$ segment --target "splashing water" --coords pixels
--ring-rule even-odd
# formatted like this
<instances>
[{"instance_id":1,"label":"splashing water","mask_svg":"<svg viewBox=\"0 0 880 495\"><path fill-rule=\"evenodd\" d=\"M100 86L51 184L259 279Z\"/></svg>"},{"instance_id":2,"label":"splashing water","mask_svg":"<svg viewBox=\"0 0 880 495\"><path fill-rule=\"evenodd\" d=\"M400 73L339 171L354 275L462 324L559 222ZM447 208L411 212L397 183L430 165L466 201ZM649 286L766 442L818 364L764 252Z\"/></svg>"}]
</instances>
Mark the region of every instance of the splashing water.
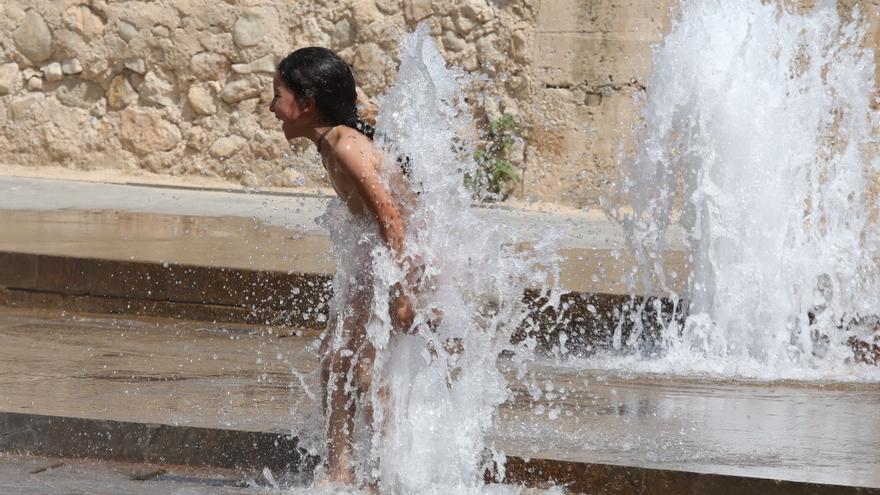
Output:
<instances>
[{"instance_id":1,"label":"splashing water","mask_svg":"<svg viewBox=\"0 0 880 495\"><path fill-rule=\"evenodd\" d=\"M856 10L850 23L842 21L835 6L826 2L806 15L797 15L757 1L685 0L669 35L656 50L646 96L641 142L621 187L621 200L633 208L611 210L611 215L622 222L639 263L639 284L676 302L678 315L664 320L659 336L662 357L652 361L629 356L627 363L652 371L720 374L763 378L880 379L876 367L854 363L854 348L873 342L880 326L880 271L878 265L877 199L868 193L880 170L876 153L878 116L870 101L874 85L873 51L866 47L865 30ZM660 260L668 231L678 223L687 233L691 271L685 295L670 289ZM652 311L651 305L640 304L636 313Z\"/></svg>"},{"instance_id":2,"label":"splashing water","mask_svg":"<svg viewBox=\"0 0 880 495\"><path fill-rule=\"evenodd\" d=\"M366 310L372 315L367 325L368 339L376 350L369 394L356 404L361 413L355 423L357 476L362 483L376 483L381 493L484 493L483 472L504 457L483 443L485 434L492 425L497 407L510 395L496 361L501 352L512 349L513 332L526 330L527 309L522 301L525 289L540 286L551 303L559 297L546 280L559 280L553 235L544 234L530 253L517 252L510 230L477 216L471 209L471 197L464 184L464 174L474 171L472 136L474 125L459 91L469 76L448 68L425 28L421 26L401 43L401 63L397 83L383 100L377 122L377 144L385 152L384 181L397 198L402 198L408 226L405 255L423 270L416 335L403 335L391 330L389 288L405 281L406 275L380 240L374 222L355 219L340 202L332 204L322 220L333 235L337 274L334 280L335 308L344 308L342 318L331 319L329 330L332 338L345 338L341 320L347 314ZM358 308L344 296L352 286L371 287L369 308ZM398 172L402 160L410 167L405 183ZM514 354L521 364L527 353L521 345ZM439 325L428 324L433 315L443 313Z\"/></svg>"}]
</instances>

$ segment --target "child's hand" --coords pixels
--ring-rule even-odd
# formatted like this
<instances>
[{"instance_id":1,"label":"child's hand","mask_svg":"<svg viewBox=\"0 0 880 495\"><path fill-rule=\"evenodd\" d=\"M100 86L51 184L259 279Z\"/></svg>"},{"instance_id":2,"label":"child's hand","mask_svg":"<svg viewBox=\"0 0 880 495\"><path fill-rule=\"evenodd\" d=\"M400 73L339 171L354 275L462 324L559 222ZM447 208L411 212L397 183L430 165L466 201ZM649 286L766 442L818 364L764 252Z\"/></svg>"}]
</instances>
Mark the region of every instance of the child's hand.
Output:
<instances>
[{"instance_id":1,"label":"child's hand","mask_svg":"<svg viewBox=\"0 0 880 495\"><path fill-rule=\"evenodd\" d=\"M392 299L390 311L393 325L396 329L405 333L411 333L413 330L413 324L415 317L415 312L412 300L408 295L400 294Z\"/></svg>"},{"instance_id":2,"label":"child's hand","mask_svg":"<svg viewBox=\"0 0 880 495\"><path fill-rule=\"evenodd\" d=\"M427 323L429 329L433 332L437 332L442 322L444 314L441 310L437 308L433 308L431 311L433 316Z\"/></svg>"}]
</instances>

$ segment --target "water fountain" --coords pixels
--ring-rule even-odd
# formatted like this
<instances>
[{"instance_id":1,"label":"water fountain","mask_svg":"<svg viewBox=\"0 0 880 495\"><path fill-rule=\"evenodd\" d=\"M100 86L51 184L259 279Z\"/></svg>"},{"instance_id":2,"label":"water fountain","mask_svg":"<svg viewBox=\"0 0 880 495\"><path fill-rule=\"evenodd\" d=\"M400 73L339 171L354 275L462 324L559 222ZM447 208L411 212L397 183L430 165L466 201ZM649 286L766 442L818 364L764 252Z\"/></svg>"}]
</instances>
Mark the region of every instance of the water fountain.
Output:
<instances>
[{"instance_id":1,"label":"water fountain","mask_svg":"<svg viewBox=\"0 0 880 495\"><path fill-rule=\"evenodd\" d=\"M757 1L684 0L678 20L656 54L635 155L623 160L628 172L606 209L622 225L638 262L628 280L637 296L608 328L608 351L577 358L550 352L546 359L532 360L536 333L576 329L578 321L534 318L524 292L551 314L561 307L556 232L534 232L529 240L489 215L476 215L462 177L473 169L470 116L458 93L470 76L447 67L424 27L403 39L398 83L383 101L377 141L389 158L407 157L416 200L405 205L412 215L406 254L423 262L429 289L421 299L425 315L442 308L442 323L436 328L419 320L417 335L389 337L389 322L379 317L370 328L370 339L379 350L372 378L387 392L387 401L374 394L366 399L379 413L358 423L358 475L384 493L508 493L515 487L483 484L486 471L503 481L561 484L580 492L684 491L702 486L706 491L835 490L837 485L880 487L876 419L878 368L858 361L869 356L852 351L870 345L880 295L875 198L867 191L879 164L872 154L877 114L870 106L874 67L859 18L845 22L831 5L801 16ZM137 317L45 317L66 333L46 346L31 330L40 315L8 315L1 331L14 345L3 363L14 368L22 348L27 369L38 367L47 375L4 384L4 393L21 399L18 413L5 413L4 441L32 448L39 432L53 455L89 456L142 455L137 461L217 463L261 471L259 483L276 491L303 492L317 457L288 455L321 429L314 423L293 426L315 401L315 339L321 320L322 271L300 264L294 302L271 291L286 284L288 258L262 268L279 276L261 278L242 270L146 263L71 260L67 273L108 276L82 289L57 276L40 286L24 275L20 293L51 289L56 297L77 290L109 300L135 299L132 287L141 289L144 306L175 297L189 304L228 306L255 299L292 306L303 328L284 329L220 323L135 321ZM673 274L661 264L673 226L686 231L689 266ZM371 252L384 288L395 285L404 276L384 249ZM306 207L309 221L325 198L277 208L286 198L258 198L275 217ZM321 251L326 238L310 244L284 230L276 250ZM185 226L240 238L208 221L188 219ZM388 294L380 289L374 296L375 314L387 314ZM268 246L261 230L248 239L247 252ZM89 355L93 369L72 365L60 357ZM215 213L230 200L218 192L206 209ZM151 201L180 214L176 201L159 196ZM12 257L27 276L33 256ZM75 385L60 389L49 368ZM69 266L55 257L36 267ZM686 291L676 291L675 278L687 277ZM173 470L165 482L187 481ZM9 428L15 421L26 422L30 430ZM84 410L99 417L74 417ZM212 220L231 229L230 220Z\"/></svg>"},{"instance_id":2,"label":"water fountain","mask_svg":"<svg viewBox=\"0 0 880 495\"><path fill-rule=\"evenodd\" d=\"M608 213L622 223L639 264L629 283L641 293L665 297L635 300L614 324L612 351L575 362L587 368L645 371L693 377L873 381L880 379L878 369L853 359L855 342L872 343L874 309L880 301L880 277L875 264L878 238L867 188L880 165L870 154L875 141L875 113L869 108L874 67L858 18L846 23L830 5L802 16L756 2L733 5L710 1L685 1L670 34L656 51L636 156L631 159L616 204ZM385 350L377 364L376 382L386 383L391 397L383 436L368 447L381 489L390 493L415 493L441 489L482 490L481 471L488 466L486 436L500 405L511 395L495 364L495 355L508 348L512 332L527 320L528 308L518 302L525 289L544 285L549 307L558 307L558 293L545 285L554 268L553 237L526 256L504 248L519 241L473 216L462 178L473 164L466 131L472 126L456 92L467 76L447 68L423 27L403 41L398 82L382 103L379 142L389 157L407 156L415 166L410 179L419 195L414 205L408 255L424 260L439 289L424 300L428 308L451 308L436 334L423 325L420 335L387 341L387 322L373 329L374 345ZM558 393L525 369L530 354L520 345L514 367L537 403L533 420L550 427L563 415L566 392ZM687 232L690 273L665 273L660 262L668 229L677 223ZM702 452L669 447L681 433L655 431L667 440L646 442L662 452L654 460L662 464L669 458L701 458ZM403 275L379 252L384 286L395 285ZM688 276L687 292L676 293L668 277ZM554 445L567 445L565 438L532 432ZM586 442L615 443L573 434ZM386 419L379 416L372 427L378 431ZM469 238L470 243L450 243L450 239ZM378 308L387 304L377 292ZM705 48L693 53L694 42Z\"/></svg>"},{"instance_id":3,"label":"water fountain","mask_svg":"<svg viewBox=\"0 0 880 495\"><path fill-rule=\"evenodd\" d=\"M369 337L376 350L372 393L360 407L373 407L372 425L356 425L354 430L371 432L355 449L362 454L357 470L362 481L377 480L382 493L482 492L484 474L499 458L484 458L484 437L492 425L497 407L509 397L506 381L496 365L497 355L513 348L512 335L523 328L529 310L521 300L525 289L540 285L542 294L552 300L555 286L546 282L558 278L557 256L553 252L554 236L545 232L533 251L519 252L510 230L474 213L464 176L475 169L471 131L474 126L459 89L471 76L448 68L424 25L419 27L401 42L401 62L396 84L383 99L377 122L377 141L388 161L385 171L397 169L397 157L405 157L410 166L405 187L388 175L388 187L406 200L401 208L409 214L405 256L422 264L424 292L418 297L420 308L415 336L395 334L387 317L375 317L368 326ZM372 314L388 315L389 288L406 281L403 273L385 248L377 247L372 254L378 280L374 285ZM343 278L360 267L350 266L351 252L334 252ZM442 311L442 321L437 327L427 322L435 308ZM529 352L522 344L514 354L521 366ZM351 236L349 226L339 226L338 230ZM337 239L339 246L351 240Z\"/></svg>"},{"instance_id":4,"label":"water fountain","mask_svg":"<svg viewBox=\"0 0 880 495\"><path fill-rule=\"evenodd\" d=\"M850 20L842 19L834 3L823 3L804 16L781 8L774 3L685 0L670 33L655 51L635 157L625 160L625 175L619 182L618 197L607 203L628 206L607 208L623 226L639 264L630 281L673 302L673 312L659 317L656 329L636 328L632 335L653 334L662 356L655 360L625 359L631 367L671 373L707 373L722 376L864 380L880 380L876 367L858 363L877 359L865 349L876 345L880 292L878 202L868 191L880 168L876 155L878 112L871 107L874 84L873 50L867 45L865 23L856 8ZM665 272L661 262L668 232L678 225L687 232L690 273ZM630 317L637 328L647 313L657 313L659 305L636 304ZM678 293L668 284L673 278L688 276L686 293ZM619 346L638 353L643 341L633 338Z\"/></svg>"}]
</instances>

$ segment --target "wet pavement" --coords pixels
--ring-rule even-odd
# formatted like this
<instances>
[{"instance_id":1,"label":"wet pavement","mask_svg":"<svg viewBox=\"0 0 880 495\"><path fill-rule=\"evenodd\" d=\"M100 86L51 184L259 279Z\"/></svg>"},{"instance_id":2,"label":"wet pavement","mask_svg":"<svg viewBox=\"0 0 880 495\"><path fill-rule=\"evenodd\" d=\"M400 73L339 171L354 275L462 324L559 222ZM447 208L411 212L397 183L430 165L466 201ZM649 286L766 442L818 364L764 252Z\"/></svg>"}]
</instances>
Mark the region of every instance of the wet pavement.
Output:
<instances>
[{"instance_id":1,"label":"wet pavement","mask_svg":"<svg viewBox=\"0 0 880 495\"><path fill-rule=\"evenodd\" d=\"M567 368L563 366L535 364L533 383L544 384L544 397L534 400L534 391L516 383L517 400L502 409L502 426L496 433L508 450L527 457L683 471L880 488L880 384L755 383L707 381L667 376L618 376L597 370ZM552 384L552 392L546 392L546 383Z\"/></svg>"},{"instance_id":2,"label":"wet pavement","mask_svg":"<svg viewBox=\"0 0 880 495\"><path fill-rule=\"evenodd\" d=\"M880 388L877 384L739 383L652 376L621 376L550 362L535 362L522 381L513 381L513 399L503 406L492 440L504 453L522 458L545 459L880 488ZM223 325L154 318L131 318L0 308L0 411L267 432L307 431L316 406L309 396L317 387L315 331L250 325Z\"/></svg>"},{"instance_id":3,"label":"wet pavement","mask_svg":"<svg viewBox=\"0 0 880 495\"><path fill-rule=\"evenodd\" d=\"M206 217L153 214L106 210L46 210L3 211L0 220L0 251L124 261L163 263L264 271L311 273L331 273L334 265L329 256L330 242L328 237L319 233L304 233L241 217Z\"/></svg>"},{"instance_id":4,"label":"wet pavement","mask_svg":"<svg viewBox=\"0 0 880 495\"><path fill-rule=\"evenodd\" d=\"M335 486L316 487L293 480L285 479L277 473L266 472L250 475L228 470L197 468L164 464L160 465L61 458L22 456L0 454L0 494L19 495L81 495L102 494L125 495L338 495L372 494L371 490L357 491ZM559 495L562 491L491 485L480 491L482 495Z\"/></svg>"},{"instance_id":5,"label":"wet pavement","mask_svg":"<svg viewBox=\"0 0 880 495\"><path fill-rule=\"evenodd\" d=\"M328 258L329 241L326 232L314 222L322 214L330 197L318 195L290 195L109 184L0 176L0 251L65 256L197 265L286 272L332 273L334 263ZM598 211L547 212L501 206L476 208L477 214L516 232L519 239L533 239L549 228L559 233L562 262L561 285L568 290L594 293L629 294L622 281L633 264L632 256L626 251L623 231ZM687 274L682 234L678 233L670 239L671 248L664 259L669 272L678 272L671 286L678 291Z\"/></svg>"},{"instance_id":6,"label":"wet pavement","mask_svg":"<svg viewBox=\"0 0 880 495\"><path fill-rule=\"evenodd\" d=\"M238 473L213 469L196 469L179 466L157 465L35 457L0 454L0 494L31 495L109 494L120 495L166 495L170 494L211 495L286 493L279 490L271 490L265 479L248 479Z\"/></svg>"},{"instance_id":7,"label":"wet pavement","mask_svg":"<svg viewBox=\"0 0 880 495\"><path fill-rule=\"evenodd\" d=\"M0 411L254 431L288 432L293 426L293 408L304 395L303 383L316 384L316 376L309 376L317 367L316 348L311 347L319 332L314 331L232 324L215 324L156 318L114 318L103 315L65 314L0 307ZM294 372L306 375L303 382L293 379Z\"/></svg>"}]
</instances>

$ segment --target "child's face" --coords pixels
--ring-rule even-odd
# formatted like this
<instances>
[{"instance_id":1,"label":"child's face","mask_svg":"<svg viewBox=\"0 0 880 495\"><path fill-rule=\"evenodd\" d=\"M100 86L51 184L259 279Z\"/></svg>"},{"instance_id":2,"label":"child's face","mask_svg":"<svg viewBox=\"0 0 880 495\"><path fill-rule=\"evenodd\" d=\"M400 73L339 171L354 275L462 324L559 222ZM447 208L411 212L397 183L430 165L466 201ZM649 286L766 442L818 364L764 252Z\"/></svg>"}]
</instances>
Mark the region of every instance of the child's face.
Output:
<instances>
[{"instance_id":1,"label":"child's face","mask_svg":"<svg viewBox=\"0 0 880 495\"><path fill-rule=\"evenodd\" d=\"M269 110L274 114L276 118L282 121L282 129L287 139L291 139L303 136L302 131L311 123L312 103L307 99L297 99L295 95L283 82L276 72L273 81L273 89L274 93L273 98L269 106Z\"/></svg>"}]
</instances>

